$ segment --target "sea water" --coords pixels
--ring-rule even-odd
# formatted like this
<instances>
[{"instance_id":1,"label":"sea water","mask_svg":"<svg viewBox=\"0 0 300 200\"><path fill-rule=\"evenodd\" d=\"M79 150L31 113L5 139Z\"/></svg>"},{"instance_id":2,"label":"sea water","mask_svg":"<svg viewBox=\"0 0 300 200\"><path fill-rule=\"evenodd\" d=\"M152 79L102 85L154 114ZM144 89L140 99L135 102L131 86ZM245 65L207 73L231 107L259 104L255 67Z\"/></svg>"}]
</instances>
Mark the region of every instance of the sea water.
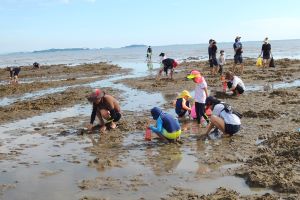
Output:
<instances>
[{"instance_id":1,"label":"sea water","mask_svg":"<svg viewBox=\"0 0 300 200\"><path fill-rule=\"evenodd\" d=\"M146 56L147 46L143 47L115 48L95 49L79 50L39 52L28 52L4 54L0 55L0 68L3 68L7 66L19 66L32 65L33 62L38 62L43 65L63 64L70 65L76 65L84 63L109 62L116 63L128 62L133 63L142 63L146 61ZM174 59L181 60L188 58L198 60L208 60L208 55L207 50L208 44L191 44L187 45L153 46L152 62L159 62L159 54L162 52L166 53L166 56ZM275 59L285 58L296 59L300 59L300 39L294 40L282 40L270 41L272 48L272 53ZM252 58L257 58L261 51L262 41L243 42L242 40L244 52L242 56ZM224 49L227 60L228 59L232 59L234 54L233 49L233 42L217 43L218 50Z\"/></svg>"}]
</instances>

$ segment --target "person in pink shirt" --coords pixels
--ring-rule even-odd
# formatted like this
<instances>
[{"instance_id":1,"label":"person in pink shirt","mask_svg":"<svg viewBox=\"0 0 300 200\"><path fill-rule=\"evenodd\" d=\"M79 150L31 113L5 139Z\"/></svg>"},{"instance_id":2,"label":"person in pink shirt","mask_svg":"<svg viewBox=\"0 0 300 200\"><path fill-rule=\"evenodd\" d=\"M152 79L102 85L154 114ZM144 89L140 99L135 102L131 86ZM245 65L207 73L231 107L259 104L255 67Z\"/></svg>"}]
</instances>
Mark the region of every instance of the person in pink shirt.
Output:
<instances>
[{"instance_id":1,"label":"person in pink shirt","mask_svg":"<svg viewBox=\"0 0 300 200\"><path fill-rule=\"evenodd\" d=\"M192 79L195 84L196 82L195 95L194 99L195 101L195 105L197 118L197 122L199 125L201 121L201 117L203 117L205 119L206 123L202 123L202 127L207 127L205 126L209 123L209 119L208 117L205 113L205 101L208 96L207 84L204 78L199 71L193 69L187 77L188 79Z\"/></svg>"}]
</instances>

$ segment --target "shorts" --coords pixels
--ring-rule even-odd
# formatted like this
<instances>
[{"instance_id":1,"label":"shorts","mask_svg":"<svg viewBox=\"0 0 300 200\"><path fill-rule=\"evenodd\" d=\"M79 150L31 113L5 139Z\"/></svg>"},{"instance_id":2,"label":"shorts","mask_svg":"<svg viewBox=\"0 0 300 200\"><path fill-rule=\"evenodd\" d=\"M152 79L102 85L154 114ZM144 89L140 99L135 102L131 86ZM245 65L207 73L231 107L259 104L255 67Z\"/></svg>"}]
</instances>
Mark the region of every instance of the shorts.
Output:
<instances>
[{"instance_id":1,"label":"shorts","mask_svg":"<svg viewBox=\"0 0 300 200\"><path fill-rule=\"evenodd\" d=\"M218 66L219 64L217 59L215 58L213 58L209 60L209 63L211 68L215 66Z\"/></svg>"},{"instance_id":2,"label":"shorts","mask_svg":"<svg viewBox=\"0 0 300 200\"><path fill-rule=\"evenodd\" d=\"M234 91L234 92L238 92L239 94L243 94L244 93L244 89L239 85L237 85ZM230 90L232 87L232 82L227 82L227 86Z\"/></svg>"},{"instance_id":3,"label":"shorts","mask_svg":"<svg viewBox=\"0 0 300 200\"><path fill-rule=\"evenodd\" d=\"M240 130L240 125L236 125L228 124L225 123L225 133L230 134L228 135L232 135L236 133Z\"/></svg>"},{"instance_id":4,"label":"shorts","mask_svg":"<svg viewBox=\"0 0 300 200\"><path fill-rule=\"evenodd\" d=\"M234 63L237 64L239 63L240 64L244 63L243 62L243 60L242 55L234 55Z\"/></svg>"},{"instance_id":5,"label":"shorts","mask_svg":"<svg viewBox=\"0 0 300 200\"><path fill-rule=\"evenodd\" d=\"M163 129L162 135L168 139L172 139L173 140L179 138L181 134L181 129L177 131L170 133L166 131L168 130Z\"/></svg>"},{"instance_id":6,"label":"shorts","mask_svg":"<svg viewBox=\"0 0 300 200\"><path fill-rule=\"evenodd\" d=\"M263 59L266 60L270 59L270 54L263 54Z\"/></svg>"}]
</instances>

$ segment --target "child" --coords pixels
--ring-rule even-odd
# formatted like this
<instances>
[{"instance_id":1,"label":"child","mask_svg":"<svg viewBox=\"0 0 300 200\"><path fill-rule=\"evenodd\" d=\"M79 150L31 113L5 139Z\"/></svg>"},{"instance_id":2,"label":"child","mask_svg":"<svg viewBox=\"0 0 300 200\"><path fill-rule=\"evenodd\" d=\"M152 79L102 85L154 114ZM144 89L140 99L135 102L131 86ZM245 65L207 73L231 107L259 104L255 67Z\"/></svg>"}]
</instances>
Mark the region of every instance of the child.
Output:
<instances>
[{"instance_id":1,"label":"child","mask_svg":"<svg viewBox=\"0 0 300 200\"><path fill-rule=\"evenodd\" d=\"M179 96L178 96L176 101L174 102L175 106L175 111L179 118L180 117L184 117L187 112L187 110L189 114L191 111L190 103L188 99L192 97L191 96L190 94L187 90L183 90Z\"/></svg>"},{"instance_id":2,"label":"child","mask_svg":"<svg viewBox=\"0 0 300 200\"><path fill-rule=\"evenodd\" d=\"M195 104L197 119L197 123L200 124L201 117L205 117L204 118L208 124L209 122L209 120L206 114L205 113L205 101L208 95L207 84L203 76L201 76L200 72L196 70L192 70L188 76L187 77L188 79L192 79L196 84L195 93ZM206 127L207 124L204 123L203 122L202 127Z\"/></svg>"},{"instance_id":3,"label":"child","mask_svg":"<svg viewBox=\"0 0 300 200\"><path fill-rule=\"evenodd\" d=\"M181 132L181 128L177 119L174 118L174 117L167 113L162 112L161 108L155 107L151 109L151 114L154 120L156 120L156 127L152 125L149 126L148 129L149 128L161 138L168 142L171 141L176 141L179 139L180 139Z\"/></svg>"},{"instance_id":4,"label":"child","mask_svg":"<svg viewBox=\"0 0 300 200\"><path fill-rule=\"evenodd\" d=\"M223 72L223 67L226 63L225 59L225 55L224 50L221 50L220 53L219 60L218 58L219 64L219 72L221 76Z\"/></svg>"},{"instance_id":5,"label":"child","mask_svg":"<svg viewBox=\"0 0 300 200\"><path fill-rule=\"evenodd\" d=\"M245 86L242 80L237 76L235 76L233 72L229 71L225 73L225 78L227 81L227 85L229 89L229 90L233 92L233 95L238 95L243 94L245 90Z\"/></svg>"}]
</instances>

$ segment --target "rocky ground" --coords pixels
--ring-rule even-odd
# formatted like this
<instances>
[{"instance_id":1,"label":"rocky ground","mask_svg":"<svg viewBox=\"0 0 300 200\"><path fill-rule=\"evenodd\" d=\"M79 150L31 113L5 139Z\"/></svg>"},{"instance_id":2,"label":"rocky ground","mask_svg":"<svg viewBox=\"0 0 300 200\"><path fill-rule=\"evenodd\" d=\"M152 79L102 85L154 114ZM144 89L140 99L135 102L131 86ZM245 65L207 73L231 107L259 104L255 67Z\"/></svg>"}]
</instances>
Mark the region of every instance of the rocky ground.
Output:
<instances>
[{"instance_id":1,"label":"rocky ground","mask_svg":"<svg viewBox=\"0 0 300 200\"><path fill-rule=\"evenodd\" d=\"M219 76L213 77L209 75L206 62L189 62L181 64L176 70L175 80L169 80L164 77L157 81L154 76L118 81L132 88L153 93L161 92L166 102L163 106L164 110L172 109L172 101L182 89L194 90L195 85L185 78L187 73L194 68L201 71L207 80L211 94L232 105L243 114L242 123L242 129L238 135L216 141L209 141L209 147L204 143L205 139L203 135L205 129L198 127L196 123L186 120L182 122L182 128L184 132L182 136L183 144L165 144L155 139L147 146L142 140L146 124L151 121L148 110L136 112L130 111L122 111L122 118L117 128L100 135L96 126L91 135L83 128L89 120L88 115L62 118L52 123L45 122L36 124L34 130L17 130L10 133L17 137L27 134L45 136L51 138L61 150L68 144L81 143L82 137L86 138L91 142L82 149L92 156L88 159L82 159L74 153L67 156L67 160L74 164L81 165L97 170L101 174L114 169L124 169L132 163L152 169L150 174L138 172L134 175L124 174L118 177L103 175L81 178L76 184L80 192L80 199L114 199L114 194L139 194L141 199L149 199L148 193L144 193L145 188L157 186L168 188L167 194L156 194L162 199L258 199L264 200L279 199L299 199L300 184L299 179L300 135L298 131L300 120L300 87L295 87L284 89L268 89L252 92L248 92L238 97L234 97L221 93L221 84ZM123 70L116 66L101 63L92 65L84 65L72 68L60 65L54 66L46 66L34 71L28 67L22 68L20 77L31 82L14 85L0 85L0 97L13 97L38 90L69 85L75 86L64 91L42 96L36 99L29 99L0 107L0 124L4 125L9 122L59 110L79 104L87 105L85 96L93 90L89 87L82 87L82 83L89 83L117 73L127 74L129 70ZM257 195L242 195L235 191L225 188L220 188L216 191L205 195L183 186L173 185L169 187L166 179L175 177L178 172L174 172L185 156L193 156L199 165L195 176L190 174L180 175L180 179L185 185L205 177L216 178L226 176L236 176L244 178L249 186L271 189L276 193ZM300 61L284 59L276 61L276 68L263 71L254 66L255 60L246 60L245 72L241 77L247 86L273 84L279 81L291 82L300 78ZM37 144L10 146L9 151L0 153L0 163L12 162L17 161L16 167L24 165L23 161L18 161L18 157L22 155L24 150L34 148L43 144ZM44 178L56 176L61 176L67 169L43 170L39 175ZM18 183L0 183L0 195L18 188ZM122 92L113 88L104 88L119 99L122 105L126 100ZM228 164L238 164L239 167L224 171L220 171L218 166L222 166ZM90 194L91 191L110 192L112 198L108 195L101 196ZM6 72L2 71L0 79L4 81ZM63 152L59 152L52 157L63 156ZM26 163L24 164L29 168L35 165ZM1 140L0 147L8 141ZM230 61L224 70L229 70ZM126 141L132 136L131 142ZM65 137L67 141L60 141ZM54 79L65 79L56 81ZM40 80L50 80L45 82Z\"/></svg>"}]
</instances>

